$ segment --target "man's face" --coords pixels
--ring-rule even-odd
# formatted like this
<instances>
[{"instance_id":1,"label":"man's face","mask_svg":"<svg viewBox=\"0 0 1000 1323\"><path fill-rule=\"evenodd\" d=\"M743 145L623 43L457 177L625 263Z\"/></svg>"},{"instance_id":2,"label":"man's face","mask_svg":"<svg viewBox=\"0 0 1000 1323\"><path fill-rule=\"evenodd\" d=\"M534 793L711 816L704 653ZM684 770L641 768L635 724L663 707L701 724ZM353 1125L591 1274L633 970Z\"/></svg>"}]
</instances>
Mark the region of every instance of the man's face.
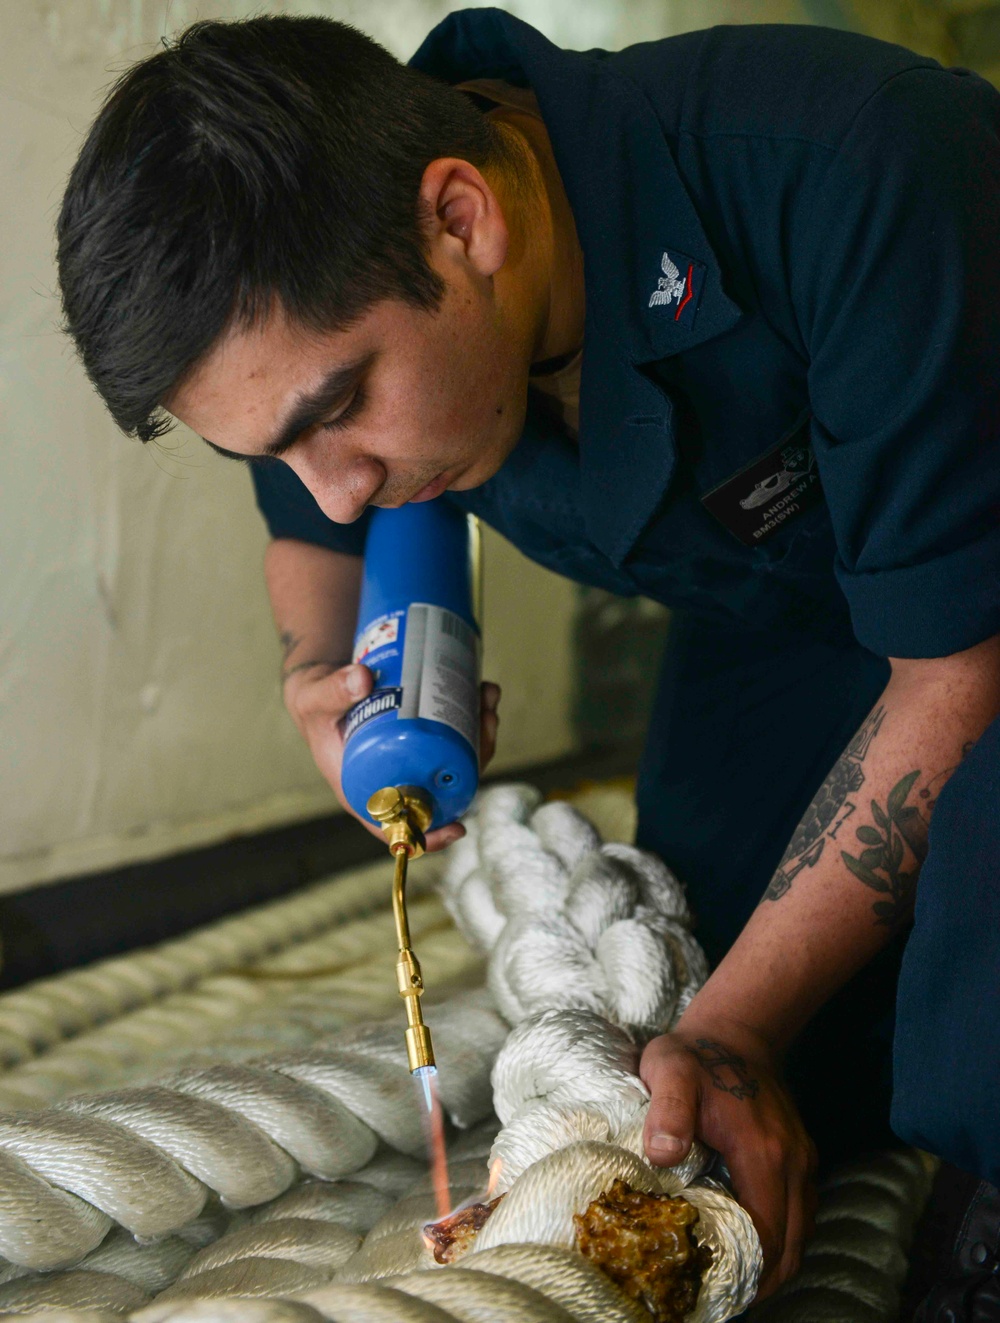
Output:
<instances>
[{"instance_id":1,"label":"man's face","mask_svg":"<svg viewBox=\"0 0 1000 1323\"><path fill-rule=\"evenodd\" d=\"M528 357L506 324L489 282L464 273L449 283L441 306L432 314L394 299L377 303L348 330L328 333L306 331L277 310L256 328L227 331L165 402L170 411L216 448L241 458L277 453L295 471L328 517L343 524L355 520L368 505L394 507L413 500L429 500L446 489L465 490L482 484L497 471L518 441L525 416Z\"/></svg>"}]
</instances>

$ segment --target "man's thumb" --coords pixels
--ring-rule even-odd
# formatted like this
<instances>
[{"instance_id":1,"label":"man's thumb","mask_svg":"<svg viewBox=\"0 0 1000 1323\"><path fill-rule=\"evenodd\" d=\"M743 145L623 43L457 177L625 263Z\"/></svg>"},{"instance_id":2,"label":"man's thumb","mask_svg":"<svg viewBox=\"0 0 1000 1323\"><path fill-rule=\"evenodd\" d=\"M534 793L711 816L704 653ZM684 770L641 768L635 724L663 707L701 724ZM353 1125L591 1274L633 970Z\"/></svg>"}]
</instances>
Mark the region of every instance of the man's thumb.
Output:
<instances>
[{"instance_id":1,"label":"man's thumb","mask_svg":"<svg viewBox=\"0 0 1000 1323\"><path fill-rule=\"evenodd\" d=\"M655 1074L659 1077L647 1081L651 1088L652 1097L644 1128L644 1143L647 1156L654 1166L675 1166L686 1157L693 1141L697 1103L696 1088L680 1071L672 1071L665 1065Z\"/></svg>"}]
</instances>

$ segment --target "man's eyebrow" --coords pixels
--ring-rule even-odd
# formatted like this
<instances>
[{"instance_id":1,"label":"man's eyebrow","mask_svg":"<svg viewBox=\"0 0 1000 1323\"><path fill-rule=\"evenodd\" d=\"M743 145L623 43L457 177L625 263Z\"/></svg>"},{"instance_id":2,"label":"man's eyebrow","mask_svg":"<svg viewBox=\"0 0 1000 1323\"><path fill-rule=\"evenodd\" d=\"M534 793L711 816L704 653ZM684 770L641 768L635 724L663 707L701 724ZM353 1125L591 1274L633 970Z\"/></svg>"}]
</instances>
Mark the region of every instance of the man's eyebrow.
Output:
<instances>
[{"instance_id":1,"label":"man's eyebrow","mask_svg":"<svg viewBox=\"0 0 1000 1323\"><path fill-rule=\"evenodd\" d=\"M251 455L229 451L217 445L205 437L201 437L205 444L217 454L227 459L243 463L249 463L258 457Z\"/></svg>"},{"instance_id":2,"label":"man's eyebrow","mask_svg":"<svg viewBox=\"0 0 1000 1323\"><path fill-rule=\"evenodd\" d=\"M234 452L224 449L206 438L202 438L211 449L225 458L244 462L279 456L289 449L303 432L323 421L329 411L371 365L375 357L374 351L360 359L333 368L313 390L299 396L296 403L277 436L260 451L250 454Z\"/></svg>"}]
</instances>

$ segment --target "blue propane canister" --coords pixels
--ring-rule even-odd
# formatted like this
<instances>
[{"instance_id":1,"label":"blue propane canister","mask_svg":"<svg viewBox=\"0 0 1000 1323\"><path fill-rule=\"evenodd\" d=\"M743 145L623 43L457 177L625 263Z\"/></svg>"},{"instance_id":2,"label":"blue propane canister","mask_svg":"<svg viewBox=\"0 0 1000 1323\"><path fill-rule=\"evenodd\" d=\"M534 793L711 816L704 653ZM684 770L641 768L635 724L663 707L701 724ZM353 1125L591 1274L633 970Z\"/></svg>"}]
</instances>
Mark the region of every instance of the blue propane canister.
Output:
<instances>
[{"instance_id":1,"label":"blue propane canister","mask_svg":"<svg viewBox=\"0 0 1000 1323\"><path fill-rule=\"evenodd\" d=\"M433 809L431 830L453 821L468 809L478 785L480 642L473 606L473 533L468 515L440 498L393 509L373 509L367 534L361 595L353 659L374 671L374 690L345 714L342 789L354 812L371 822L366 806L372 794L387 786L420 788Z\"/></svg>"}]
</instances>

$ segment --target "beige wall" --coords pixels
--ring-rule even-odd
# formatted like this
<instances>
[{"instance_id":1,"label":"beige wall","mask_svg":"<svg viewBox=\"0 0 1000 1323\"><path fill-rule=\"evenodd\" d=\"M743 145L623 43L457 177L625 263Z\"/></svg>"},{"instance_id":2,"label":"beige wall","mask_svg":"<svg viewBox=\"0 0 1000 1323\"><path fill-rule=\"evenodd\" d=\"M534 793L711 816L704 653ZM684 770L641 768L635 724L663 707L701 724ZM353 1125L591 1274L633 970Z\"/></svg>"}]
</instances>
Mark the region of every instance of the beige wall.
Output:
<instances>
[{"instance_id":1,"label":"beige wall","mask_svg":"<svg viewBox=\"0 0 1000 1323\"><path fill-rule=\"evenodd\" d=\"M0 0L0 93L3 99L0 170L3 245L0 278L0 891L170 851L328 810L334 802L281 708L275 677L279 658L259 572L265 537L245 472L213 456L181 429L154 449L123 439L110 424L59 332L50 235L65 175L112 72L150 49L160 34L200 17L248 13L251 5L118 0ZM501 759L507 766L560 754L569 748L569 641L574 598L568 585L521 565L513 550L495 544L487 560L488 669L508 692ZM353 20L405 55L450 5L384 0L374 4L285 5ZM588 45L643 35L641 20L654 6L629 6L594 5L571 30L571 4L535 6L554 36Z\"/></svg>"},{"instance_id":2,"label":"beige wall","mask_svg":"<svg viewBox=\"0 0 1000 1323\"><path fill-rule=\"evenodd\" d=\"M3 242L0 258L0 891L163 853L328 810L333 802L282 710L275 680L278 656L259 572L265 537L244 472L213 457L183 429L151 448L121 438L109 423L58 330L51 233L64 178L112 73L152 48L159 36L199 17L233 17L260 9L323 13L356 22L404 56L453 5L432 0L255 5L168 0L0 0L0 202ZM507 688L500 763L508 766L558 755L570 749L570 641L575 598L570 586L526 566L515 552L491 539L487 564L487 671ZM507 6L566 46L618 45L712 22L802 19L803 8L791 0L524 0Z\"/></svg>"}]
</instances>

